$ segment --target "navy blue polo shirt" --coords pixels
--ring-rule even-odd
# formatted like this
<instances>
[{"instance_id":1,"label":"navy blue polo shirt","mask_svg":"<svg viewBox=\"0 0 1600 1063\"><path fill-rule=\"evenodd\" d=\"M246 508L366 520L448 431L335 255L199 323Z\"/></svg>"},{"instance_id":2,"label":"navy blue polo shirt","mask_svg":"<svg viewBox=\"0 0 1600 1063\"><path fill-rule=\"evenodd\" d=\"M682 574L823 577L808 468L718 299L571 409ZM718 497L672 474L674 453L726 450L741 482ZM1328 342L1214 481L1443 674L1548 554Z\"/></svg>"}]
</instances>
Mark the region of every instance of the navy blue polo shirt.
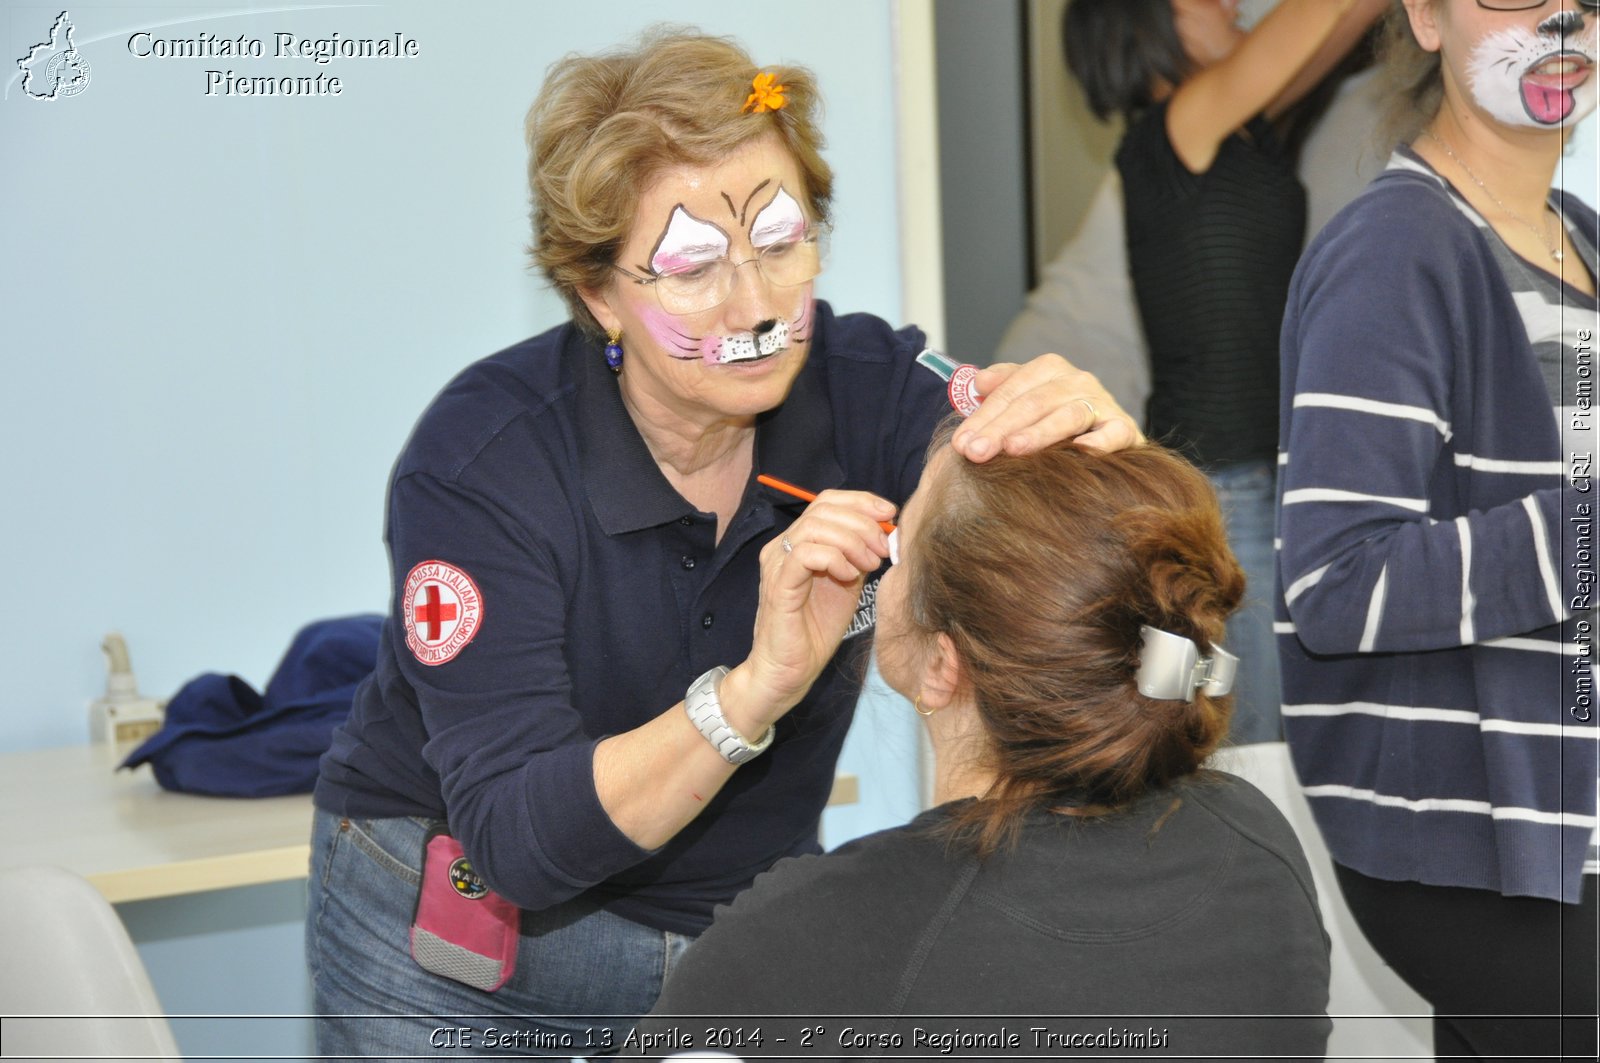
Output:
<instances>
[{"instance_id":1,"label":"navy blue polo shirt","mask_svg":"<svg viewBox=\"0 0 1600 1063\"><path fill-rule=\"evenodd\" d=\"M386 519L394 592L374 674L358 691L351 716L323 760L314 802L323 809L351 817L419 816L444 819L493 888L524 908L545 908L587 890L615 913L659 929L698 934L713 912L781 857L818 850L817 827L865 671L875 589L870 582L852 632L805 699L781 720L768 753L740 767L700 817L658 851L642 850L616 828L599 803L591 760L598 740L642 725L682 699L690 682L714 665L737 665L749 655L756 608L760 549L792 523L805 505L754 483L762 471L815 490L845 486L904 503L916 486L933 429L949 409L943 381L913 361L925 338L867 315L836 316L819 301L809 357L784 403L758 419L752 480L720 544L714 514L697 512L665 480L628 414L598 346L569 323L466 368L425 411L393 469Z\"/></svg>"}]
</instances>

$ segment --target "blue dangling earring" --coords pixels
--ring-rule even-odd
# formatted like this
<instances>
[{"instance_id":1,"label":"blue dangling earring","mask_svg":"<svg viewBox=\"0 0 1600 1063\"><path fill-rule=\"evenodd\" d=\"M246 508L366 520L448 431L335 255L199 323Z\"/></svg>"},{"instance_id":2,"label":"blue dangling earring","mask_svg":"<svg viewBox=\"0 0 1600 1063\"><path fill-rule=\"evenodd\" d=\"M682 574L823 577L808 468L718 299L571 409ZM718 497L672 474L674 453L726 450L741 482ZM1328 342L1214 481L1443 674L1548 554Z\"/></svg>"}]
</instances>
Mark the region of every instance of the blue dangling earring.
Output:
<instances>
[{"instance_id":1,"label":"blue dangling earring","mask_svg":"<svg viewBox=\"0 0 1600 1063\"><path fill-rule=\"evenodd\" d=\"M606 363L613 373L620 374L624 355L623 349L620 343L621 332L617 329L611 329L608 334L608 342L605 348L605 357Z\"/></svg>"}]
</instances>

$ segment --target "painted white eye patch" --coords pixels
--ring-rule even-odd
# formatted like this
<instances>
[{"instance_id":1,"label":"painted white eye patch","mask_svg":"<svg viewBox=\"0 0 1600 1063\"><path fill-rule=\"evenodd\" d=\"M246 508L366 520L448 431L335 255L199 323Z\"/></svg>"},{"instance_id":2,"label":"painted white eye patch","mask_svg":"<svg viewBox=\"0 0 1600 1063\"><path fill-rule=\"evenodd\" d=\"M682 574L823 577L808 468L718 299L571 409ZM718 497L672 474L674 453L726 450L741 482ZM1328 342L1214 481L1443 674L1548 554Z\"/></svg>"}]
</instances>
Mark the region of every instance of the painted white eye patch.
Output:
<instances>
[{"instance_id":1,"label":"painted white eye patch","mask_svg":"<svg viewBox=\"0 0 1600 1063\"><path fill-rule=\"evenodd\" d=\"M751 225L750 240L752 247L759 249L779 242L799 239L806 227L805 215L799 204L781 185L773 200L758 213Z\"/></svg>"},{"instance_id":2,"label":"painted white eye patch","mask_svg":"<svg viewBox=\"0 0 1600 1063\"><path fill-rule=\"evenodd\" d=\"M727 234L716 225L695 217L680 204L674 208L666 228L658 241L650 261L651 269L658 274L675 272L728 256L730 244Z\"/></svg>"}]
</instances>

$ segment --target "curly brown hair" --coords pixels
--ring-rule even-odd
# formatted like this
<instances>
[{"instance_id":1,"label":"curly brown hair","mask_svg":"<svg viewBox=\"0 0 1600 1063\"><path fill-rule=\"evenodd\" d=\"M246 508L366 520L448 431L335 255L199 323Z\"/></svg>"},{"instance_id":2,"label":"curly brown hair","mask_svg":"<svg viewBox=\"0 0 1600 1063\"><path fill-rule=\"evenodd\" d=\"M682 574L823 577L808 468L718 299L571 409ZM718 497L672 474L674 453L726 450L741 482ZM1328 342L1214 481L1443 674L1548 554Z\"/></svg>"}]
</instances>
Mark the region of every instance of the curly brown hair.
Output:
<instances>
[{"instance_id":1,"label":"curly brown hair","mask_svg":"<svg viewBox=\"0 0 1600 1063\"><path fill-rule=\"evenodd\" d=\"M930 490L905 576L913 638L950 637L964 670L986 738L980 762L996 776L987 795L959 811L950 827L987 854L1015 836L1024 815L1035 809L1070 806L1082 811L1111 810L1196 771L1227 735L1233 699L1197 693L1192 702L1149 699L1135 685L1144 623L1192 639L1204 653L1221 642L1227 618L1242 601L1246 580L1229 547L1219 505L1208 479L1180 456L1153 444L1102 455L1065 444L1025 457L1000 456L982 465L956 459Z\"/></svg>"},{"instance_id":2,"label":"curly brown hair","mask_svg":"<svg viewBox=\"0 0 1600 1063\"><path fill-rule=\"evenodd\" d=\"M833 174L821 156L820 101L812 73L798 66L757 66L738 43L669 26L648 30L635 46L598 55L569 55L553 65L527 116L528 176L532 205L531 259L566 301L574 321L595 336L602 331L579 295L579 289L600 290L610 281L611 267L630 233L640 197L660 173L671 166L709 166L762 136L776 135L795 160L804 180L806 201L814 221L828 221ZM757 113L742 110L756 75L769 72L784 89L784 107Z\"/></svg>"}]
</instances>

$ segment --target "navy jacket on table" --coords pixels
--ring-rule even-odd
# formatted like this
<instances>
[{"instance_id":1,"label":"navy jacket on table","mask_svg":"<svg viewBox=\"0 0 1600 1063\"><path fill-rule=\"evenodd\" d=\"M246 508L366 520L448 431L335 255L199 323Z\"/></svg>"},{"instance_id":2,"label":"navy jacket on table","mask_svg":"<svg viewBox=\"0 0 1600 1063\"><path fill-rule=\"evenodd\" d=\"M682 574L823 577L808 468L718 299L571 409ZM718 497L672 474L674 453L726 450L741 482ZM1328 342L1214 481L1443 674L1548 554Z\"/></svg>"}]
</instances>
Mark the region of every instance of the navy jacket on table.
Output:
<instances>
[{"instance_id":1,"label":"navy jacket on table","mask_svg":"<svg viewBox=\"0 0 1600 1063\"><path fill-rule=\"evenodd\" d=\"M347 719L357 686L373 672L382 617L366 614L310 623L298 632L262 693L234 674L206 673L186 683L167 705L162 729L129 755L120 767L133 769L147 762L164 789L218 796L258 797L311 792L317 781L319 760L328 749L333 731Z\"/></svg>"},{"instance_id":2,"label":"navy jacket on table","mask_svg":"<svg viewBox=\"0 0 1600 1063\"><path fill-rule=\"evenodd\" d=\"M617 829L601 806L593 783L592 752L601 738L633 729L680 701L692 680L715 665L736 665L748 655L756 610L760 549L798 517L805 504L752 484L720 544L714 515L697 513L667 484L624 407L617 385L588 340L567 324L468 367L435 401L417 426L393 472L387 525L395 594L374 677L359 693L349 726L337 734L316 793L317 806L344 816L444 818L492 888L523 908L545 908L591 888L617 914L662 930L698 934L713 911L782 856L817 851L817 824L865 671L866 639L848 639L805 699L780 722L770 751L740 768L698 819L657 852L643 851ZM754 469L815 490L846 486L903 502L915 489L932 429L949 410L944 381L913 362L924 338L865 315L836 316L819 302L809 359L784 404L758 421ZM876 582L869 580L854 632L869 630Z\"/></svg>"}]
</instances>

